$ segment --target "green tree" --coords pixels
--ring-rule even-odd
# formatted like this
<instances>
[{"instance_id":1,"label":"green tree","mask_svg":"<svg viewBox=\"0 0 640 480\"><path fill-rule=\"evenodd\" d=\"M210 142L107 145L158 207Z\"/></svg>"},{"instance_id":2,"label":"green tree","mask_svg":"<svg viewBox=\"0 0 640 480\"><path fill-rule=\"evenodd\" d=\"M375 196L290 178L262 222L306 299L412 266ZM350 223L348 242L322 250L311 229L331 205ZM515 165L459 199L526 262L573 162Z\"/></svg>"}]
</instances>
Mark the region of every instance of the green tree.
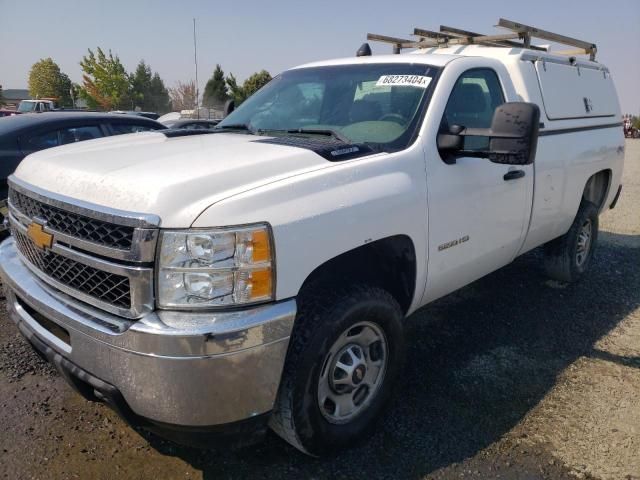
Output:
<instances>
[{"instance_id":1,"label":"green tree","mask_svg":"<svg viewBox=\"0 0 640 480\"><path fill-rule=\"evenodd\" d=\"M145 63L144 60L141 60L133 74L130 77L131 90L130 94L135 106L139 106L142 110L149 111L148 105L150 102L150 91L152 76L152 72L150 66Z\"/></svg>"},{"instance_id":2,"label":"green tree","mask_svg":"<svg viewBox=\"0 0 640 480\"><path fill-rule=\"evenodd\" d=\"M60 70L60 67L50 58L40 60L32 65L29 75L28 84L30 95L35 98L54 98L60 105L67 106L72 104L70 92L72 84L70 78Z\"/></svg>"},{"instance_id":3,"label":"green tree","mask_svg":"<svg viewBox=\"0 0 640 480\"><path fill-rule=\"evenodd\" d=\"M253 74L244 82L242 86L239 86L236 79L233 74L229 74L226 80L228 88L237 108L240 104L250 96L269 82L272 78L270 74L265 70Z\"/></svg>"},{"instance_id":4,"label":"green tree","mask_svg":"<svg viewBox=\"0 0 640 480\"><path fill-rule=\"evenodd\" d=\"M243 88L237 84L237 80L233 74L229 74L226 79L227 86L230 93L230 97L234 100L236 107L242 103L246 97Z\"/></svg>"},{"instance_id":5,"label":"green tree","mask_svg":"<svg viewBox=\"0 0 640 480\"><path fill-rule=\"evenodd\" d=\"M118 56L114 56L110 50L106 55L99 46L95 53L88 48L88 55L84 56L80 64L83 71L83 88L80 93L90 107L95 108L99 107L105 110L120 109L131 109L132 101L129 94L130 90L130 84L128 75Z\"/></svg>"},{"instance_id":6,"label":"green tree","mask_svg":"<svg viewBox=\"0 0 640 480\"><path fill-rule=\"evenodd\" d=\"M206 84L203 96L203 105L207 107L211 107L223 105L224 103L229 97L227 90L227 85L225 81L224 72L219 64L217 64L212 76Z\"/></svg>"},{"instance_id":7,"label":"green tree","mask_svg":"<svg viewBox=\"0 0 640 480\"><path fill-rule=\"evenodd\" d=\"M149 93L150 103L149 101L150 110L161 114L169 112L171 109L171 100L167 89L163 81L157 72L152 77L149 88Z\"/></svg>"},{"instance_id":8,"label":"green tree","mask_svg":"<svg viewBox=\"0 0 640 480\"><path fill-rule=\"evenodd\" d=\"M4 106L5 102L3 94L3 89L1 84L0 87L0 107Z\"/></svg>"},{"instance_id":9,"label":"green tree","mask_svg":"<svg viewBox=\"0 0 640 480\"><path fill-rule=\"evenodd\" d=\"M135 106L145 111L151 111L161 113L167 113L170 109L170 99L169 94L162 80L157 72L152 74L151 67L141 59L135 71L129 78L131 86L130 96Z\"/></svg>"},{"instance_id":10,"label":"green tree","mask_svg":"<svg viewBox=\"0 0 640 480\"><path fill-rule=\"evenodd\" d=\"M243 89L245 93L247 98L257 91L273 79L269 72L265 70L261 70L261 71L253 74L245 81L243 85Z\"/></svg>"}]
</instances>

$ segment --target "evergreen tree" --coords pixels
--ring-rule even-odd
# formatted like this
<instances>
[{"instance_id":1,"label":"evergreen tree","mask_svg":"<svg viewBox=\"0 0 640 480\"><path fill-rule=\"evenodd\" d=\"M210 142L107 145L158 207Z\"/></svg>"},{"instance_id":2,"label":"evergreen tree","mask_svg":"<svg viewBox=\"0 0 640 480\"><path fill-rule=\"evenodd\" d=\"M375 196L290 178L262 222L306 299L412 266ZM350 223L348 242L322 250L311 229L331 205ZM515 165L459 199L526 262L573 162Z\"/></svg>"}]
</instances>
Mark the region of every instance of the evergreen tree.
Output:
<instances>
[{"instance_id":1,"label":"evergreen tree","mask_svg":"<svg viewBox=\"0 0 640 480\"><path fill-rule=\"evenodd\" d=\"M152 76L152 72L150 66L146 64L144 60L141 60L133 74L129 77L130 85L130 95L134 103L134 106L140 108L145 111L149 111L150 98L150 91Z\"/></svg>"},{"instance_id":2,"label":"evergreen tree","mask_svg":"<svg viewBox=\"0 0 640 480\"><path fill-rule=\"evenodd\" d=\"M221 106L229 97L227 90L227 85L225 81L224 72L219 64L217 64L213 74L206 84L203 96L203 105L209 107Z\"/></svg>"},{"instance_id":3,"label":"evergreen tree","mask_svg":"<svg viewBox=\"0 0 640 480\"><path fill-rule=\"evenodd\" d=\"M171 101L168 90L165 86L163 81L157 72L152 77L149 88L149 95L151 100L150 107L150 111L162 114L169 112L171 109Z\"/></svg>"},{"instance_id":4,"label":"evergreen tree","mask_svg":"<svg viewBox=\"0 0 640 480\"><path fill-rule=\"evenodd\" d=\"M169 94L162 80L157 72L153 73L150 66L141 59L135 71L130 77L130 94L135 106L144 111L150 111L158 113L167 113L170 109L170 99Z\"/></svg>"}]
</instances>

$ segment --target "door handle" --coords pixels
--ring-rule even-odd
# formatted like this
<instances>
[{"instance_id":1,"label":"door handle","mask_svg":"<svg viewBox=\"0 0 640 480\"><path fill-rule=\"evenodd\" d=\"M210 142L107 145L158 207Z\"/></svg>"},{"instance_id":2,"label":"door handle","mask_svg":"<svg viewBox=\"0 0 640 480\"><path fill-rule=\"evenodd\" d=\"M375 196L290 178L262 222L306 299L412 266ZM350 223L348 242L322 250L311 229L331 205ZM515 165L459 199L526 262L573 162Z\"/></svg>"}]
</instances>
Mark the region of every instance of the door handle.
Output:
<instances>
[{"instance_id":1,"label":"door handle","mask_svg":"<svg viewBox=\"0 0 640 480\"><path fill-rule=\"evenodd\" d=\"M521 178L525 176L525 171L523 170L512 170L508 172L503 176L503 180L507 181Z\"/></svg>"}]
</instances>

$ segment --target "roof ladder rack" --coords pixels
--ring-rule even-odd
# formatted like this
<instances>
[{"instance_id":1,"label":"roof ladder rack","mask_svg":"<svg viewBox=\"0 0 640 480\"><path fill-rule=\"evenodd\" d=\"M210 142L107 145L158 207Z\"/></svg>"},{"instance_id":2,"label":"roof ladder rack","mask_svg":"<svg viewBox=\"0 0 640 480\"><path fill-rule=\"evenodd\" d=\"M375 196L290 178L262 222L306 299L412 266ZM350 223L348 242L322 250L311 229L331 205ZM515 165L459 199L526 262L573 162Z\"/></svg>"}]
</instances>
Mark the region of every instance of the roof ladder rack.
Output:
<instances>
[{"instance_id":1,"label":"roof ladder rack","mask_svg":"<svg viewBox=\"0 0 640 480\"><path fill-rule=\"evenodd\" d=\"M378 34L368 33L367 36L367 40L375 41L384 43L388 43L392 44L394 49L392 53L399 54L402 47L405 45L412 43L411 40L387 36ZM405 48L409 48L411 47L403 47Z\"/></svg>"},{"instance_id":2,"label":"roof ladder rack","mask_svg":"<svg viewBox=\"0 0 640 480\"><path fill-rule=\"evenodd\" d=\"M441 25L440 28L440 32L446 33L452 36L465 38L469 38L474 37L478 42L478 37L486 37L486 35L474 32L459 29L447 26ZM495 46L513 47L518 48L523 48L523 44L518 42L507 39L499 41L491 42L487 42L487 44ZM528 48L535 50L544 51L548 50L544 47L532 45Z\"/></svg>"},{"instance_id":3,"label":"roof ladder rack","mask_svg":"<svg viewBox=\"0 0 640 480\"><path fill-rule=\"evenodd\" d=\"M469 45L473 44L497 47L523 48L547 52L547 48L530 44L533 38L537 38L575 47L573 50L552 52L561 55L568 55L587 54L593 62L598 48L595 44L543 30L523 24L500 18L497 26L512 30L509 34L485 35L442 25L439 32L419 28L415 28L412 35L419 38L414 41L406 39L375 34L367 33L367 39L392 44L394 48L394 53L400 53L402 48L424 48L445 47L455 45Z\"/></svg>"},{"instance_id":4,"label":"roof ladder rack","mask_svg":"<svg viewBox=\"0 0 640 480\"><path fill-rule=\"evenodd\" d=\"M597 52L596 44L539 29L535 27L530 26L511 21L506 19L500 18L497 26L499 26L525 35L525 45L529 44L533 37L546 40L557 43L576 47L577 51L563 52L555 52L561 54L588 54L591 61L595 61L595 56Z\"/></svg>"}]
</instances>

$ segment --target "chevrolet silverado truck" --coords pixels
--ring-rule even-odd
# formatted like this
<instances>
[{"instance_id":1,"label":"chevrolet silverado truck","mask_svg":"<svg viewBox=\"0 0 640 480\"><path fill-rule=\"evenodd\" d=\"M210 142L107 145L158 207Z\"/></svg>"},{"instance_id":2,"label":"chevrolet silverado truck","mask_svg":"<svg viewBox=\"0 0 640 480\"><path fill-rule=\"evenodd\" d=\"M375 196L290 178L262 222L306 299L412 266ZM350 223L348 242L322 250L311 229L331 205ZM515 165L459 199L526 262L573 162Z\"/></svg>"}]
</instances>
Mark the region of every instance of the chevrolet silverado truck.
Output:
<instances>
[{"instance_id":1,"label":"chevrolet silverado truck","mask_svg":"<svg viewBox=\"0 0 640 480\"><path fill-rule=\"evenodd\" d=\"M86 398L107 402L128 421L180 441L213 435L247 435L269 427L301 451L317 456L345 446L366 435L399 378L405 343L404 319L415 310L512 262L518 256L542 245L547 274L561 282L575 282L589 269L597 242L599 213L614 206L621 189L624 143L619 105L609 69L596 61L558 55L527 47L504 46L492 37L483 45L417 46L409 53L354 57L308 64L285 71L247 100L210 132L166 131L97 139L28 155L9 179L8 225L13 235L0 245L0 270L10 316L22 333Z\"/></svg>"}]
</instances>

